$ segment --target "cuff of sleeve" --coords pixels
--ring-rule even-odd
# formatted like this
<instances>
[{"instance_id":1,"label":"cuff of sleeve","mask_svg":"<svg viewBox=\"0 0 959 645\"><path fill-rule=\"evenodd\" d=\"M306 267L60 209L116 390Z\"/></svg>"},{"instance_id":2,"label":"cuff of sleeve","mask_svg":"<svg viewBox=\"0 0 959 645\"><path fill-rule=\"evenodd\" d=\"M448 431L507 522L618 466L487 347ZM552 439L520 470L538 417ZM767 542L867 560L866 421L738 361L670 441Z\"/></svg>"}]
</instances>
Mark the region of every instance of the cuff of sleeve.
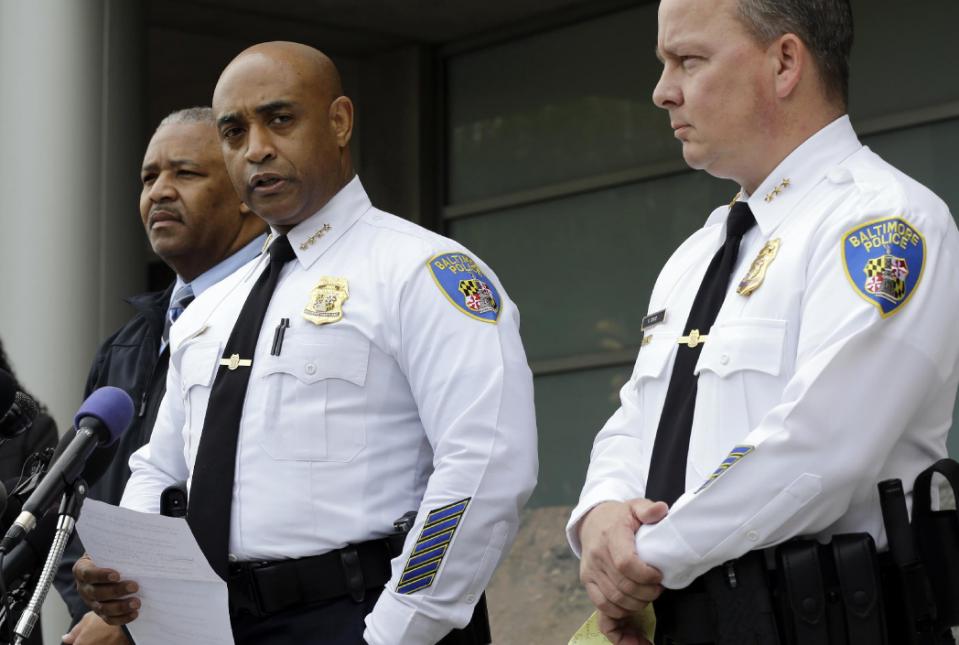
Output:
<instances>
[{"instance_id":1,"label":"cuff of sleeve","mask_svg":"<svg viewBox=\"0 0 959 645\"><path fill-rule=\"evenodd\" d=\"M670 518L666 517L660 523L641 526L637 533L635 542L637 553L643 561L659 570L663 575L663 586L670 589L681 589L690 585L695 579L709 568L702 560L702 556L693 550L677 530Z\"/></svg>"},{"instance_id":2,"label":"cuff of sleeve","mask_svg":"<svg viewBox=\"0 0 959 645\"><path fill-rule=\"evenodd\" d=\"M577 558L581 558L581 543L579 537L579 523L588 512L603 502L622 502L642 496L643 493L637 493L618 482L610 481L592 487L588 492L584 492L578 504L573 510L566 527L566 536L571 549Z\"/></svg>"},{"instance_id":3,"label":"cuff of sleeve","mask_svg":"<svg viewBox=\"0 0 959 645\"><path fill-rule=\"evenodd\" d=\"M441 640L453 628L448 624L428 617L398 599L388 587L379 598L373 610L365 619L366 628L364 632L364 639L368 645L399 645L410 643L434 644Z\"/></svg>"}]
</instances>

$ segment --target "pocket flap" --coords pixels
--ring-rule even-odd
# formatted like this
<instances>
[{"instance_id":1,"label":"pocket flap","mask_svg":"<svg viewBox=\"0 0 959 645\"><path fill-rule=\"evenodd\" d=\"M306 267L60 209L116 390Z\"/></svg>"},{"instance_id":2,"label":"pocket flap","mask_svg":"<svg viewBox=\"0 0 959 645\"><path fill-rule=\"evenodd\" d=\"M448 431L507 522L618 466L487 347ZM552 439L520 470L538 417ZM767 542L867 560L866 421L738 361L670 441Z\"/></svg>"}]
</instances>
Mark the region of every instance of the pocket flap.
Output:
<instances>
[{"instance_id":1,"label":"pocket flap","mask_svg":"<svg viewBox=\"0 0 959 645\"><path fill-rule=\"evenodd\" d=\"M296 338L288 334L283 341L281 356L264 356L263 374L285 373L293 376L303 383L311 384L324 379L340 379L360 386L364 385L369 361L370 341L355 334L347 336L342 334L328 335L311 334L309 338Z\"/></svg>"},{"instance_id":2,"label":"pocket flap","mask_svg":"<svg viewBox=\"0 0 959 645\"><path fill-rule=\"evenodd\" d=\"M761 372L777 377L781 372L786 330L786 321L771 319L740 319L726 322L713 326L704 345L695 370L696 375L705 370L711 371L723 378L737 371L748 370Z\"/></svg>"},{"instance_id":3,"label":"pocket flap","mask_svg":"<svg viewBox=\"0 0 959 645\"><path fill-rule=\"evenodd\" d=\"M182 346L178 352L182 387L184 392L197 385L207 387L211 386L215 377L221 354L222 344L218 341L205 341L207 342L192 343Z\"/></svg>"},{"instance_id":4,"label":"pocket flap","mask_svg":"<svg viewBox=\"0 0 959 645\"><path fill-rule=\"evenodd\" d=\"M649 340L639 351L633 372L633 380L656 379L663 373L676 345L678 330L658 329L648 336Z\"/></svg>"}]
</instances>

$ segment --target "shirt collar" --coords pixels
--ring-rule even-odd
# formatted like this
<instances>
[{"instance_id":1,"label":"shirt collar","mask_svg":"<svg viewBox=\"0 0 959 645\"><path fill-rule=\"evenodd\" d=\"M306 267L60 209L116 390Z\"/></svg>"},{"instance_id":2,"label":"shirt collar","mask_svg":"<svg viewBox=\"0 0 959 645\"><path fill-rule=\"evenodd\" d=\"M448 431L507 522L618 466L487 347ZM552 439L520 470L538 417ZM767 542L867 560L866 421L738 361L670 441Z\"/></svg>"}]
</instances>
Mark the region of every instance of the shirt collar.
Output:
<instances>
[{"instance_id":1,"label":"shirt collar","mask_svg":"<svg viewBox=\"0 0 959 645\"><path fill-rule=\"evenodd\" d=\"M190 286L194 297L198 297L205 291L259 255L264 245L266 238L266 234L262 234L234 253L191 281L187 283L178 275L172 291L169 306L173 304L172 300L181 290L185 286Z\"/></svg>"},{"instance_id":2,"label":"shirt collar","mask_svg":"<svg viewBox=\"0 0 959 645\"><path fill-rule=\"evenodd\" d=\"M844 115L827 125L800 145L777 166L751 196L743 190L739 198L747 201L764 236L770 235L794 208L822 179L828 171L862 148L862 145L853 129L848 116Z\"/></svg>"},{"instance_id":3,"label":"shirt collar","mask_svg":"<svg viewBox=\"0 0 959 645\"><path fill-rule=\"evenodd\" d=\"M337 193L317 212L291 229L287 234L289 240L301 266L307 269L373 206L358 176L354 176L352 180ZM273 230L274 236L279 232Z\"/></svg>"}]
</instances>

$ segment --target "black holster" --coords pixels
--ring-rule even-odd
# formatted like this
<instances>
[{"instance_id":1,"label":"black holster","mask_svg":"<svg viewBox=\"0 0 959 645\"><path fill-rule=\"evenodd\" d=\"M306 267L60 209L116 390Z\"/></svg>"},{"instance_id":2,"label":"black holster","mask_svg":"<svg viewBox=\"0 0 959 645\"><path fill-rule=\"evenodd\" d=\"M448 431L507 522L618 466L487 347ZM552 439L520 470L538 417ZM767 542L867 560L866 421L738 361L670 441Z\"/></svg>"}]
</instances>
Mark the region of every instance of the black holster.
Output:
<instances>
[{"instance_id":1,"label":"black holster","mask_svg":"<svg viewBox=\"0 0 959 645\"><path fill-rule=\"evenodd\" d=\"M781 635L785 645L884 645L888 642L879 563L874 542L870 534L838 534L827 544L823 545L814 540L799 539L788 542L775 549L778 567L774 593L779 609Z\"/></svg>"},{"instance_id":2,"label":"black holster","mask_svg":"<svg viewBox=\"0 0 959 645\"><path fill-rule=\"evenodd\" d=\"M757 551L713 569L704 575L703 582L707 593L715 603L716 619L716 645L779 645L777 627L769 584L764 553Z\"/></svg>"},{"instance_id":3,"label":"black holster","mask_svg":"<svg viewBox=\"0 0 959 645\"><path fill-rule=\"evenodd\" d=\"M821 545L814 540L796 539L774 548L754 552L710 570L685 590L667 591L654 604L657 617L657 644L678 645L706 643L719 645L888 645L878 559L873 539L867 534L836 535L829 544Z\"/></svg>"},{"instance_id":4,"label":"black holster","mask_svg":"<svg viewBox=\"0 0 959 645\"><path fill-rule=\"evenodd\" d=\"M913 517L912 526L920 559L926 566L926 571L936 604L936 625L939 630L959 625L959 510L933 510L931 496L933 475L937 473L945 477L955 494L959 494L959 464L950 459L943 459L921 473L915 483L913 495Z\"/></svg>"}]
</instances>

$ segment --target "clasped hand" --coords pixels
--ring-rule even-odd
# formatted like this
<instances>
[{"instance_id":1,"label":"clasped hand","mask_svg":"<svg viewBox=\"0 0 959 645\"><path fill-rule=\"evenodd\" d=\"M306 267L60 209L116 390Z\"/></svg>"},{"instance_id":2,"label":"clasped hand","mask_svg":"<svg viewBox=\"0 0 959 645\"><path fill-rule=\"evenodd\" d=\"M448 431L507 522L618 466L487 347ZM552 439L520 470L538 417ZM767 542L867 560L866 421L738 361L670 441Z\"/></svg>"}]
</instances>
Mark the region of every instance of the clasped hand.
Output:
<instances>
[{"instance_id":1,"label":"clasped hand","mask_svg":"<svg viewBox=\"0 0 959 645\"><path fill-rule=\"evenodd\" d=\"M635 537L640 525L658 523L667 515L668 505L640 498L624 502L605 502L593 508L581 521L579 531L582 548L580 578L590 599L599 611L599 627L614 645L647 645L648 641L633 624L631 618L659 596L662 591L662 575L658 570L642 561L636 553Z\"/></svg>"}]
</instances>

